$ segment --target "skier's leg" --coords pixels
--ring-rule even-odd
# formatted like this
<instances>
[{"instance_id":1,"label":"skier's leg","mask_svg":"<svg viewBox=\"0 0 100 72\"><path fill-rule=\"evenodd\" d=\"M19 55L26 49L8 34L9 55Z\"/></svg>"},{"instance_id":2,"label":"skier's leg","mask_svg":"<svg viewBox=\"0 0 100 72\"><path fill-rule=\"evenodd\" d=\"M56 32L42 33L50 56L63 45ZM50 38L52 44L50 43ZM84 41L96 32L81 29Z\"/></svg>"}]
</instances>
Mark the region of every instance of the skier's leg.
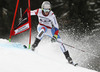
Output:
<instances>
[{"instance_id":1,"label":"skier's leg","mask_svg":"<svg viewBox=\"0 0 100 72\"><path fill-rule=\"evenodd\" d=\"M34 52L35 48L36 48L43 37L45 32L46 32L47 28L43 26L38 26L37 30L38 28L38 34L35 40L35 41L32 46L32 49Z\"/></svg>"},{"instance_id":2,"label":"skier's leg","mask_svg":"<svg viewBox=\"0 0 100 72\"><path fill-rule=\"evenodd\" d=\"M69 53L68 49L67 51L63 43L62 44L62 39L61 41L60 37L56 40L60 42L59 44L62 51L68 61L68 63L72 64L73 63L72 59L69 54Z\"/></svg>"},{"instance_id":3,"label":"skier's leg","mask_svg":"<svg viewBox=\"0 0 100 72\"><path fill-rule=\"evenodd\" d=\"M43 37L45 32L45 28L43 27L41 27L41 28L38 32L37 38L41 40Z\"/></svg>"},{"instance_id":4,"label":"skier's leg","mask_svg":"<svg viewBox=\"0 0 100 72\"><path fill-rule=\"evenodd\" d=\"M62 51L66 58L70 64L73 63L72 59L69 54L68 50L66 50L65 46L63 44L61 39L59 35L58 34L58 38L57 41L61 42L59 44ZM54 36L55 30L53 28L51 30L47 29L49 30L45 33L51 38Z\"/></svg>"}]
</instances>

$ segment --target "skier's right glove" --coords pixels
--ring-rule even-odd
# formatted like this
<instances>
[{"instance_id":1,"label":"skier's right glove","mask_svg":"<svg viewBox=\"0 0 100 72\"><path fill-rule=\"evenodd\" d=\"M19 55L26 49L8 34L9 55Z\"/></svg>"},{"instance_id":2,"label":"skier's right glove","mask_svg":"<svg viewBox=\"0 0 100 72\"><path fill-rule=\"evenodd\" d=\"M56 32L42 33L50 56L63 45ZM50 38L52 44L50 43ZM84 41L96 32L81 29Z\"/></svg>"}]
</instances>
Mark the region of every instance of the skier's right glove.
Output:
<instances>
[{"instance_id":1,"label":"skier's right glove","mask_svg":"<svg viewBox=\"0 0 100 72\"><path fill-rule=\"evenodd\" d=\"M58 36L56 35L54 35L51 39L51 41L52 43L57 41Z\"/></svg>"}]
</instances>

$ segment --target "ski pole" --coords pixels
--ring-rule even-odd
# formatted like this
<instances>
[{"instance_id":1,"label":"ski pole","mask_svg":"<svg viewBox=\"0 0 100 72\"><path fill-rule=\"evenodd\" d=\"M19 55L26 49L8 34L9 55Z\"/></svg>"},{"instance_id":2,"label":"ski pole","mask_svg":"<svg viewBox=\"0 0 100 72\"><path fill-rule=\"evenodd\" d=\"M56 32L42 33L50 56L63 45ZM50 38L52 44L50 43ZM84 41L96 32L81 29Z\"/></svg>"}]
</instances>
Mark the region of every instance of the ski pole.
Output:
<instances>
[{"instance_id":1,"label":"ski pole","mask_svg":"<svg viewBox=\"0 0 100 72\"><path fill-rule=\"evenodd\" d=\"M61 43L69 47L76 49L80 51L84 52L86 51L76 48L75 47L65 43L63 43L57 40L58 43Z\"/></svg>"},{"instance_id":2,"label":"ski pole","mask_svg":"<svg viewBox=\"0 0 100 72\"><path fill-rule=\"evenodd\" d=\"M90 55L94 56L98 58L100 58L100 56L90 53L80 49L76 48L73 46L69 45L65 43L63 43L57 40L58 43L61 43L65 45L78 50L82 52L84 52Z\"/></svg>"}]
</instances>

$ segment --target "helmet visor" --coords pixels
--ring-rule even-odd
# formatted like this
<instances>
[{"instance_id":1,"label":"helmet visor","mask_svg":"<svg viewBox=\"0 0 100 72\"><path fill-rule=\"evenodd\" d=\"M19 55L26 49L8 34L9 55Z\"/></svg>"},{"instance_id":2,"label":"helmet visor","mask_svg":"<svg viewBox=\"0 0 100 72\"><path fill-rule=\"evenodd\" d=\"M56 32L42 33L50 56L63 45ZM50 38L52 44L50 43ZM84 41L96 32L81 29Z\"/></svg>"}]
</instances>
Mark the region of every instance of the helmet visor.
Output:
<instances>
[{"instance_id":1,"label":"helmet visor","mask_svg":"<svg viewBox=\"0 0 100 72\"><path fill-rule=\"evenodd\" d=\"M50 9L43 9L44 12L50 12Z\"/></svg>"}]
</instances>

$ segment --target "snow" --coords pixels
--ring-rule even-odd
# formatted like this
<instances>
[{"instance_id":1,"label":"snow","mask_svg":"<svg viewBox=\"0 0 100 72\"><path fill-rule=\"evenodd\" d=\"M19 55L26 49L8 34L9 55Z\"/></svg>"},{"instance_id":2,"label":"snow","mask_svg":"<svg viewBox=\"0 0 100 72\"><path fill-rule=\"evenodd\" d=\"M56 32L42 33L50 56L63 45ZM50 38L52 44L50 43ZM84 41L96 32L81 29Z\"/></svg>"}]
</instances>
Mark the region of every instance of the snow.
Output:
<instances>
[{"instance_id":1,"label":"snow","mask_svg":"<svg viewBox=\"0 0 100 72\"><path fill-rule=\"evenodd\" d=\"M95 2L91 2L88 4L93 5L95 4Z\"/></svg>"},{"instance_id":2,"label":"snow","mask_svg":"<svg viewBox=\"0 0 100 72\"><path fill-rule=\"evenodd\" d=\"M95 26L100 25L100 23L96 23Z\"/></svg>"},{"instance_id":3,"label":"snow","mask_svg":"<svg viewBox=\"0 0 100 72\"><path fill-rule=\"evenodd\" d=\"M54 51L53 52L53 48L50 49L49 47L49 49L45 51L45 50L48 46L48 43L45 47L43 46L40 48L39 49L40 45L35 52L32 51L28 49L24 49L22 44L18 43L10 42L8 40L4 39L0 39L0 72L95 72L97 71L91 70L77 66L77 67L71 65L67 63L65 58L64 58L63 54L59 54Z\"/></svg>"},{"instance_id":4,"label":"snow","mask_svg":"<svg viewBox=\"0 0 100 72\"><path fill-rule=\"evenodd\" d=\"M92 32L97 31L99 31L100 29L100 28L98 28L93 30L92 31Z\"/></svg>"}]
</instances>

